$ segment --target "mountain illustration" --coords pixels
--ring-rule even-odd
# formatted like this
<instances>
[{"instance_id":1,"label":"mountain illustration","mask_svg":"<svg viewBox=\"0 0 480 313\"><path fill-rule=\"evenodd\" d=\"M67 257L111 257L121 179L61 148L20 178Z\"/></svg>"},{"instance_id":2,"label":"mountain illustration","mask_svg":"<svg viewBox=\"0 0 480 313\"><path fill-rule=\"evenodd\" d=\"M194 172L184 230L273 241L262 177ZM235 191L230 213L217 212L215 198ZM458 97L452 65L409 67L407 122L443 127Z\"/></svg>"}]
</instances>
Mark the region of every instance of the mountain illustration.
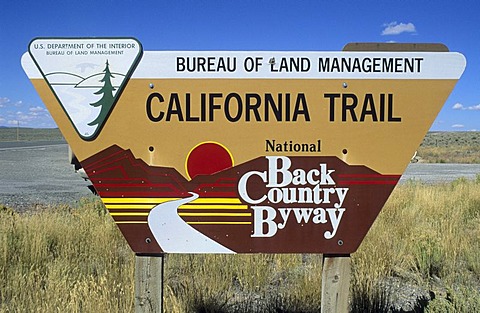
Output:
<instances>
[{"instance_id":1,"label":"mountain illustration","mask_svg":"<svg viewBox=\"0 0 480 313\"><path fill-rule=\"evenodd\" d=\"M59 85L72 85L76 88L99 88L103 85L100 82L104 72L96 73L87 77L83 77L77 74L65 72L53 72L45 75L49 82L52 86ZM126 75L117 72L113 72L112 75L114 75L111 80L114 87L117 88L121 85Z\"/></svg>"},{"instance_id":2,"label":"mountain illustration","mask_svg":"<svg viewBox=\"0 0 480 313\"><path fill-rule=\"evenodd\" d=\"M131 149L125 149L117 145L113 145L80 162L88 176L132 248L136 253L162 253L161 248L153 242L147 245L144 239L153 236L147 223L147 217L153 207L162 202L158 199L176 199L192 197L190 192L200 195L200 200L195 207L178 207L177 211L180 217L193 228L224 246L239 253L299 253L304 250L313 253L322 253L325 249L343 251L355 250L364 237L354 236L347 244L339 246L336 241L312 241L305 238L318 238L319 233L329 229L322 224L288 224L288 228L269 238L252 238L253 214L235 215L232 210L246 210L240 212L253 213L251 207L240 198L238 187L239 181L244 174L253 171L268 171L268 160L264 157L260 156L225 170L209 175L199 175L189 181L173 167L154 166L135 156ZM342 227L338 231L339 238L347 237L352 230L366 233L399 179L401 175L383 175L363 165L350 165L334 156L315 157L311 156L291 157L292 168L315 168L320 163L324 163L335 169L332 177L339 187L348 188L350 196L345 199L344 206L352 209L344 218ZM270 188L260 180L250 182L246 189L257 200L269 192ZM327 203L316 205L311 202L291 204L292 210L315 205L315 208L328 208ZM280 206L265 199L260 205L275 207ZM363 195L373 194L376 196L362 200ZM285 188L295 188L292 183ZM117 207L120 203L125 207Z\"/></svg>"},{"instance_id":3,"label":"mountain illustration","mask_svg":"<svg viewBox=\"0 0 480 313\"><path fill-rule=\"evenodd\" d=\"M104 74L102 73L99 73L92 75L85 78L81 81L76 84L75 87L78 88L98 88L102 87L101 80ZM113 77L111 77L112 86L118 89L119 87L122 83L125 77L125 75L120 73L112 72Z\"/></svg>"},{"instance_id":4,"label":"mountain illustration","mask_svg":"<svg viewBox=\"0 0 480 313\"><path fill-rule=\"evenodd\" d=\"M76 85L82 82L85 78L79 75L71 73L65 72L53 72L45 75L46 78L51 85Z\"/></svg>"}]
</instances>

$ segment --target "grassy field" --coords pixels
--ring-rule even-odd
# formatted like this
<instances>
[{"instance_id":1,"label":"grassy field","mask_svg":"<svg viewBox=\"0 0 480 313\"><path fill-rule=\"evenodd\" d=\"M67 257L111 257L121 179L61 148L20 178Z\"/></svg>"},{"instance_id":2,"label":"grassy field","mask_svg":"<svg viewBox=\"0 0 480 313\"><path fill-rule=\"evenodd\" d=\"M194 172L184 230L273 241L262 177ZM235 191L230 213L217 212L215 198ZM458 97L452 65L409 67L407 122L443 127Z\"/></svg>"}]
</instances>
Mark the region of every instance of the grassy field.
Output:
<instances>
[{"instance_id":1,"label":"grassy field","mask_svg":"<svg viewBox=\"0 0 480 313\"><path fill-rule=\"evenodd\" d=\"M24 128L0 128L0 142L11 141L51 141L64 140L58 128Z\"/></svg>"},{"instance_id":2,"label":"grassy field","mask_svg":"<svg viewBox=\"0 0 480 313\"><path fill-rule=\"evenodd\" d=\"M432 185L410 182L397 187L359 249L352 257L351 300L351 312L460 312L480 312L480 177L473 181L461 179L448 184ZM118 230L100 202L84 201L78 208L64 207L49 207L33 212L19 214L0 205L0 312L132 312L134 303L134 257ZM226 313L255 312L320 312L322 255L254 255L170 255L166 256L165 281L165 312L222 312Z\"/></svg>"},{"instance_id":3,"label":"grassy field","mask_svg":"<svg viewBox=\"0 0 480 313\"><path fill-rule=\"evenodd\" d=\"M480 163L480 132L429 132L424 139L421 145L418 149L418 155L420 162L437 163Z\"/></svg>"}]
</instances>

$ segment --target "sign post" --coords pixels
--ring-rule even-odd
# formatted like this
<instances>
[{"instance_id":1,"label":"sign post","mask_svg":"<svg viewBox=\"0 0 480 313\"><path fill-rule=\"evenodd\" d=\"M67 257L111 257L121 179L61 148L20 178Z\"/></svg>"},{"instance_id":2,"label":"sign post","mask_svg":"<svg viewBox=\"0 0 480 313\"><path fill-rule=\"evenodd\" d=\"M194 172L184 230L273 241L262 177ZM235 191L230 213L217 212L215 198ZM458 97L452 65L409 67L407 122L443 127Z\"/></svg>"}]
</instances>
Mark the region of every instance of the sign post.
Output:
<instances>
[{"instance_id":1,"label":"sign post","mask_svg":"<svg viewBox=\"0 0 480 313\"><path fill-rule=\"evenodd\" d=\"M324 255L323 259L322 280L321 313L344 313L348 312L348 301L350 284L351 262L350 255Z\"/></svg>"},{"instance_id":2,"label":"sign post","mask_svg":"<svg viewBox=\"0 0 480 313\"><path fill-rule=\"evenodd\" d=\"M32 41L22 59L22 65L134 253L145 255L156 255L164 253L322 253L326 255L348 255L356 251L465 68L465 57L440 45L417 44L409 47L392 44L348 45L344 52L285 51L143 51L142 45L134 38L37 38ZM326 257L325 282L332 281L330 274L330 257ZM345 277L347 266L332 277Z\"/></svg>"},{"instance_id":3,"label":"sign post","mask_svg":"<svg viewBox=\"0 0 480 313\"><path fill-rule=\"evenodd\" d=\"M163 312L163 286L164 264L164 255L156 256L149 256L135 255L135 313L154 313Z\"/></svg>"}]
</instances>

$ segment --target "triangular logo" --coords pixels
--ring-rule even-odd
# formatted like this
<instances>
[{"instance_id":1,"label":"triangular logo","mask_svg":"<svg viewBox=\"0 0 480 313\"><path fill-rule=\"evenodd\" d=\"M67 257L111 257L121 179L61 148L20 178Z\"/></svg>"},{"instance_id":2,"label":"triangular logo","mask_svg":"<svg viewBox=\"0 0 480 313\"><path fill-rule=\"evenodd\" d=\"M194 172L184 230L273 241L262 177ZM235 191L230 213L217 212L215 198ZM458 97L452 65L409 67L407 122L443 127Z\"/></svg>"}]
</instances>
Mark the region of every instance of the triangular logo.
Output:
<instances>
[{"instance_id":1,"label":"triangular logo","mask_svg":"<svg viewBox=\"0 0 480 313\"><path fill-rule=\"evenodd\" d=\"M142 45L134 38L37 38L30 43L29 52L35 64L53 92L81 138L85 140L92 140L96 138L105 124L116 103L142 55Z\"/></svg>"}]
</instances>

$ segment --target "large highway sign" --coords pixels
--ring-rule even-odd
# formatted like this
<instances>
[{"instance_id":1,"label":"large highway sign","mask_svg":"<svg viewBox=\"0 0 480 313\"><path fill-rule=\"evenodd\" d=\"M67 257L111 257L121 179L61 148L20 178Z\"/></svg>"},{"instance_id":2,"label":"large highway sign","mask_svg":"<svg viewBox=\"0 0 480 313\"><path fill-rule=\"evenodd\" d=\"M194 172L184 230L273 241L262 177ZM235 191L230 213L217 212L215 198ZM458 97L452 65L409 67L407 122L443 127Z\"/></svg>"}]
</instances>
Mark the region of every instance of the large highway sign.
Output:
<instances>
[{"instance_id":1,"label":"large highway sign","mask_svg":"<svg viewBox=\"0 0 480 313\"><path fill-rule=\"evenodd\" d=\"M38 38L32 41L22 59L22 65L118 226L135 252L147 254L164 253L351 253L356 250L383 206L427 131L463 72L466 63L463 56L438 45L412 45L412 52L393 45L380 45L384 51L364 51L375 46L349 46L361 51L316 52L303 51L143 51L140 42L131 38Z\"/></svg>"}]
</instances>

